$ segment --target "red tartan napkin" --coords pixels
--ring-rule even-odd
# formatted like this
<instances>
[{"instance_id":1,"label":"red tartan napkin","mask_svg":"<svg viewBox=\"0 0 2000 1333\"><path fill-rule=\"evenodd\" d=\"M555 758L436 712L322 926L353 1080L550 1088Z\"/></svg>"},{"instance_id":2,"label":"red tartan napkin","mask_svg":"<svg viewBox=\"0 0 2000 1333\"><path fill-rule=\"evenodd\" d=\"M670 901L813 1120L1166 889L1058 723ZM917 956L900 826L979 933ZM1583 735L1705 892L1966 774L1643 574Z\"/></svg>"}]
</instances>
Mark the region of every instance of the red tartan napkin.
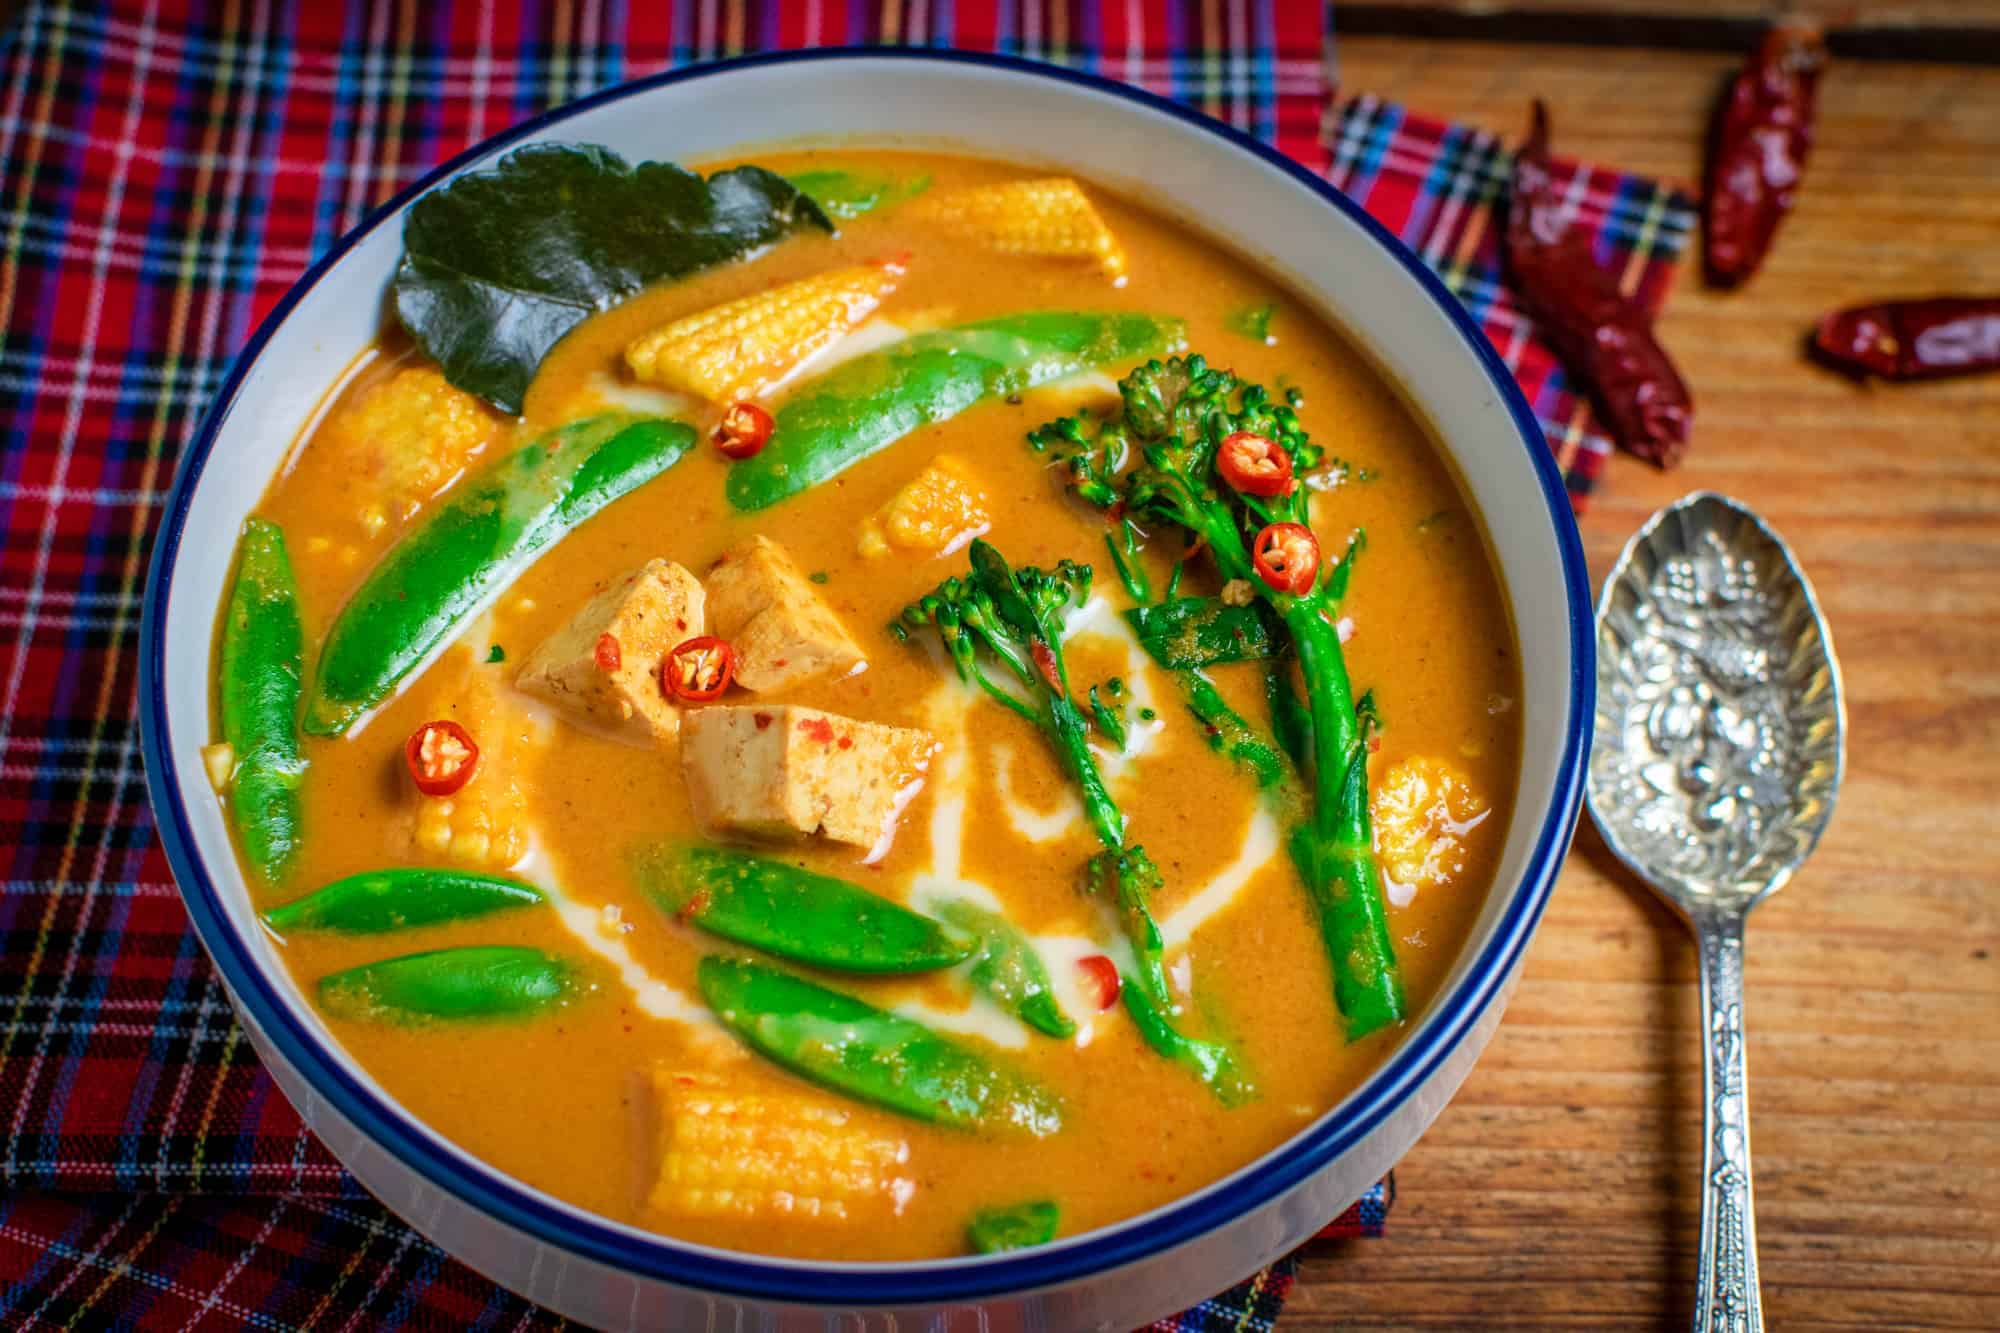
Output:
<instances>
[{"instance_id":1,"label":"red tartan napkin","mask_svg":"<svg viewBox=\"0 0 2000 1333\"><path fill-rule=\"evenodd\" d=\"M1613 448L1555 355L1504 281L1501 256L1502 216L1512 159L1495 134L1422 116L1364 94L1328 110L1323 136L1331 157L1326 176L1432 266L1478 321L1519 382L1562 468L1573 507L1580 513ZM1649 179L1572 161L1556 164L1555 179L1574 201L1573 224L1591 232L1598 262L1620 274L1624 289L1655 313L1664 302L1695 223L1695 205L1683 193Z\"/></svg>"}]
</instances>

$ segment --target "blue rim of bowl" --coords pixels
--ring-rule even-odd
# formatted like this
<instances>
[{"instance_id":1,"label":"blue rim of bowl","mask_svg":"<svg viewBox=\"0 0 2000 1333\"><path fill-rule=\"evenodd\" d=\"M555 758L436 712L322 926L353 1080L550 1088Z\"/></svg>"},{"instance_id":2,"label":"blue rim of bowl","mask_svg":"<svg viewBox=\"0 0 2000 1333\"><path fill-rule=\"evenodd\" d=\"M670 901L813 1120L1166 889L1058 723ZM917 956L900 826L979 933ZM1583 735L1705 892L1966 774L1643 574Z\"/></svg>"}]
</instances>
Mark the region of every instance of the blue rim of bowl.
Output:
<instances>
[{"instance_id":1,"label":"blue rim of bowl","mask_svg":"<svg viewBox=\"0 0 2000 1333\"><path fill-rule=\"evenodd\" d=\"M1527 946L1551 891L1578 814L1595 676L1587 568L1566 489L1532 411L1484 334L1431 270L1381 225L1320 177L1266 144L1191 108L1101 76L1009 56L911 48L844 47L751 55L664 73L608 88L535 117L459 154L378 208L313 264L261 323L220 387L178 469L150 566L143 609L139 690L143 755L159 833L188 910L215 965L280 1054L342 1117L426 1182L543 1242L630 1273L698 1289L772 1301L851 1306L915 1305L967 1300L1048 1287L1127 1266L1209 1233L1288 1192L1359 1142L1430 1078L1492 1002ZM1445 314L1506 404L1545 498L1562 562L1570 632L1570 704L1554 795L1520 885L1463 984L1426 1032L1405 1041L1350 1098L1345 1113L1323 1120L1219 1189L1210 1188L1149 1214L1054 1247L1012 1256L915 1264L822 1264L705 1251L555 1206L539 1192L470 1157L439 1153L411 1118L359 1085L284 1001L230 921L198 855L165 732L165 596L195 488L238 391L268 341L294 308L360 241L438 183L579 112L659 88L750 68L861 58L982 68L1069 84L1133 103L1232 144L1303 185L1374 240Z\"/></svg>"}]
</instances>

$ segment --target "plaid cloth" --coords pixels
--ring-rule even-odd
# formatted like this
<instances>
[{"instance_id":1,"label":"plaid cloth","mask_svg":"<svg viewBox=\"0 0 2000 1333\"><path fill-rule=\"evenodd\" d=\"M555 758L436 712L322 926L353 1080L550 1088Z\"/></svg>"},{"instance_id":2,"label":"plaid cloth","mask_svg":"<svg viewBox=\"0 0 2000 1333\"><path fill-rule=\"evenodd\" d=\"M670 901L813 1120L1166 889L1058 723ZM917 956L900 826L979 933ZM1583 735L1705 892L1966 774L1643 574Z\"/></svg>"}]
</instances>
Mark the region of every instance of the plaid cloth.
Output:
<instances>
[{"instance_id":1,"label":"plaid cloth","mask_svg":"<svg viewBox=\"0 0 2000 1333\"><path fill-rule=\"evenodd\" d=\"M1614 445L1598 428L1591 405L1571 385L1566 372L1502 278L1502 205L1513 160L1498 138L1486 132L1423 117L1366 94L1328 111L1323 138L1333 157L1326 175L1424 259L1475 316L1518 380L1562 467L1573 507L1580 513ZM1648 179L1586 165L1558 162L1555 176L1574 202L1574 222L1592 231L1598 261L1620 274L1624 289L1655 313L1663 303L1695 223L1695 205L1682 193Z\"/></svg>"},{"instance_id":2,"label":"plaid cloth","mask_svg":"<svg viewBox=\"0 0 2000 1333\"><path fill-rule=\"evenodd\" d=\"M185 917L154 836L138 759L133 676L140 590L152 529L177 457L237 349L298 274L366 211L469 142L608 83L753 48L899 39L1058 59L1175 96L1321 166L1318 132L1326 92L1317 7L1262 0L844 3L443 3L126 0L97 9L31 3L0 40L0 626L0 1117L0 1327L507 1327L557 1322L451 1261L371 1201L312 1136L256 1064ZM1162 1326L1181 1330L1267 1328L1292 1280L1287 1262ZM1378 1235L1393 1191L1380 1185L1328 1231ZM1470 209L1472 190L1453 186L1454 208Z\"/></svg>"},{"instance_id":3,"label":"plaid cloth","mask_svg":"<svg viewBox=\"0 0 2000 1333\"><path fill-rule=\"evenodd\" d=\"M174 1193L140 1193L116 1199L26 1193L0 1202L0 1323L23 1332L60 1328L440 1329L557 1330L571 1325L457 1264L372 1201L285 1195L255 1201ZM1295 1261L1288 1258L1199 1306L1153 1325L1149 1333L1258 1333L1270 1329L1294 1281ZM1378 1235L1389 1192L1380 1184L1325 1234Z\"/></svg>"}]
</instances>

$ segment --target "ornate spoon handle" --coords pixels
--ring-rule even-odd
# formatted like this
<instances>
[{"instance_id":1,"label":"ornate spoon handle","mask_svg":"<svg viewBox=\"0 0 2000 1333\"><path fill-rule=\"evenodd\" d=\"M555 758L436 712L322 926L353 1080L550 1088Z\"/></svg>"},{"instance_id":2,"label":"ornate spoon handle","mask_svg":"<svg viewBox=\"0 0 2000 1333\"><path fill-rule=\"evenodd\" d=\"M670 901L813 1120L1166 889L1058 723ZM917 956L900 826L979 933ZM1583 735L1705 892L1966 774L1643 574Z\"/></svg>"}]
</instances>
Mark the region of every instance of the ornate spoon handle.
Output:
<instances>
[{"instance_id":1,"label":"ornate spoon handle","mask_svg":"<svg viewBox=\"0 0 2000 1333\"><path fill-rule=\"evenodd\" d=\"M1744 917L1740 909L1697 909L1691 916L1699 947L1702 1021L1706 1036L1703 1195L1694 1333L1761 1333L1764 1327L1758 1279L1742 1018Z\"/></svg>"}]
</instances>

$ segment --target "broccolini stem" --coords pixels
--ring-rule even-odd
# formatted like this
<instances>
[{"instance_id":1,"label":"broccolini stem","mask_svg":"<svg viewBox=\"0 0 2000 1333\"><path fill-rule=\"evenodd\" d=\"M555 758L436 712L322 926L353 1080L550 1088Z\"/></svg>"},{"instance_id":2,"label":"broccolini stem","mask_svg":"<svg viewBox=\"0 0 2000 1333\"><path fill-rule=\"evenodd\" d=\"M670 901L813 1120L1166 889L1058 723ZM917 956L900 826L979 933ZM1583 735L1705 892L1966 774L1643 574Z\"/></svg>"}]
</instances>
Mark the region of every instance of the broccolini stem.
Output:
<instances>
[{"instance_id":1,"label":"broccolini stem","mask_svg":"<svg viewBox=\"0 0 2000 1333\"><path fill-rule=\"evenodd\" d=\"M1124 847L1125 820L1110 793L1088 745L1089 725L1076 705L1065 694L1050 697L1045 730L1053 742L1064 765L1078 785L1087 818L1095 835L1105 847L1115 849Z\"/></svg>"},{"instance_id":2,"label":"broccolini stem","mask_svg":"<svg viewBox=\"0 0 2000 1333\"><path fill-rule=\"evenodd\" d=\"M1105 540L1113 565L1126 592L1136 604L1143 605L1150 601L1150 582L1146 571L1138 556L1138 544L1134 528L1129 519L1120 519L1113 531L1106 533Z\"/></svg>"},{"instance_id":3,"label":"broccolini stem","mask_svg":"<svg viewBox=\"0 0 2000 1333\"><path fill-rule=\"evenodd\" d=\"M1337 633L1314 598L1280 608L1297 649L1308 694L1318 797L1310 820L1295 831L1289 845L1293 859L1314 898L1334 976L1336 1002L1347 1020L1350 1042L1403 1019L1405 999L1374 860L1368 814L1366 756Z\"/></svg>"}]
</instances>

